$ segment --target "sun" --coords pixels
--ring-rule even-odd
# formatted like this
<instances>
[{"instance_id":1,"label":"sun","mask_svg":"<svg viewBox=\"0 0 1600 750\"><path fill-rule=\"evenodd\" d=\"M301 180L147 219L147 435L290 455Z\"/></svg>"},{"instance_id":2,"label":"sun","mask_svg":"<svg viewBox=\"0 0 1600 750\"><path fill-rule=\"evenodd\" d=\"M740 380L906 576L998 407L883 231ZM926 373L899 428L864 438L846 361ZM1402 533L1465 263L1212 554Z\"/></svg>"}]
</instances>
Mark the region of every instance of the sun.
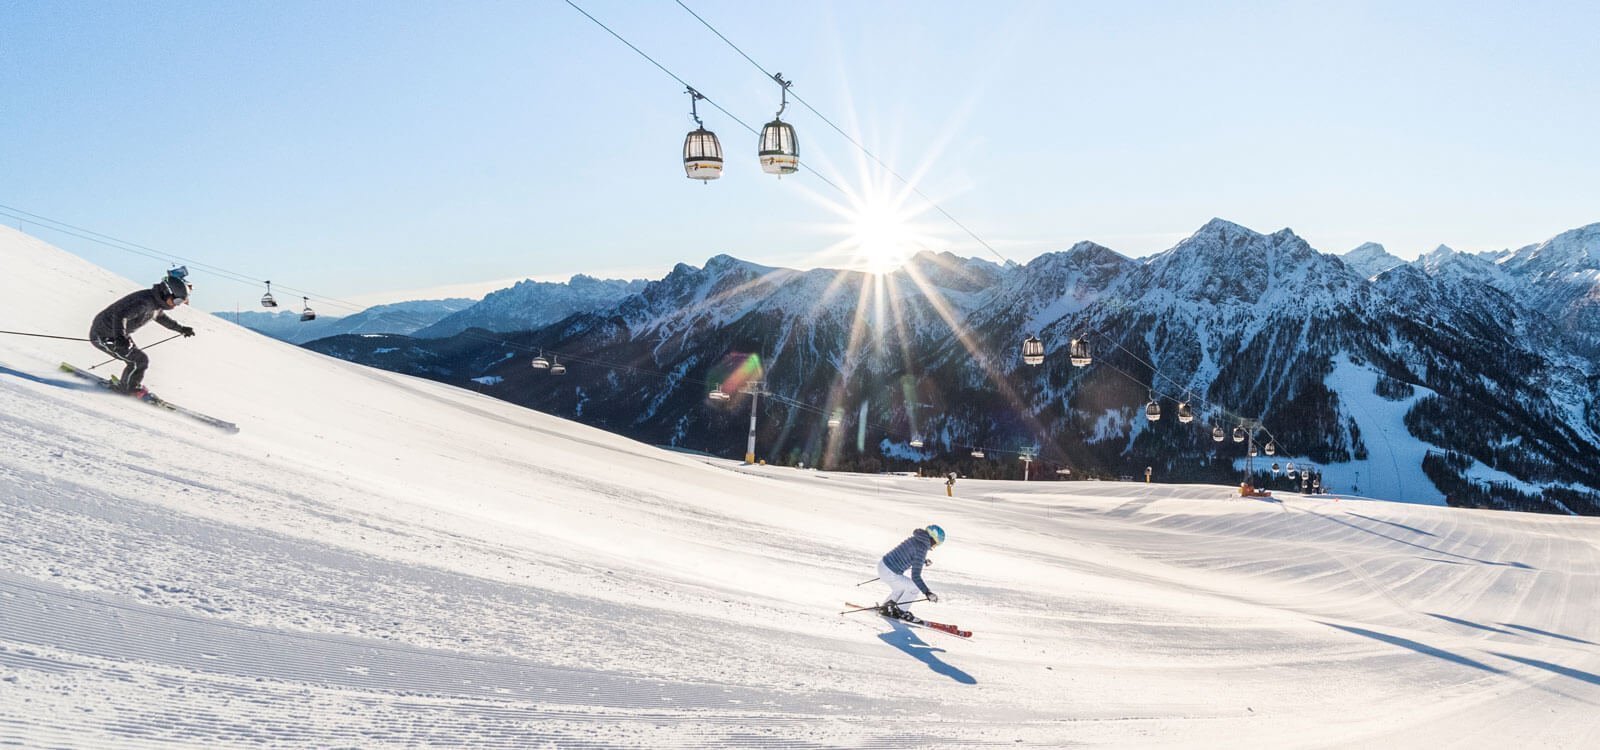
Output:
<instances>
[{"instance_id":1,"label":"sun","mask_svg":"<svg viewBox=\"0 0 1600 750\"><path fill-rule=\"evenodd\" d=\"M855 180L828 181L828 185L838 190L838 194L827 194L803 189L804 195L836 217L836 221L815 223L812 227L830 239L829 245L810 256L818 264L883 275L896 271L917 253L948 245L936 225L928 222L929 210L938 210L933 200L921 194L913 183L883 168L878 170L862 162L858 167L860 173Z\"/></svg>"},{"instance_id":2,"label":"sun","mask_svg":"<svg viewBox=\"0 0 1600 750\"><path fill-rule=\"evenodd\" d=\"M888 273L898 268L917 252L921 241L910 211L879 201L853 207L846 224L847 248L852 252L856 266L866 271L879 274Z\"/></svg>"}]
</instances>

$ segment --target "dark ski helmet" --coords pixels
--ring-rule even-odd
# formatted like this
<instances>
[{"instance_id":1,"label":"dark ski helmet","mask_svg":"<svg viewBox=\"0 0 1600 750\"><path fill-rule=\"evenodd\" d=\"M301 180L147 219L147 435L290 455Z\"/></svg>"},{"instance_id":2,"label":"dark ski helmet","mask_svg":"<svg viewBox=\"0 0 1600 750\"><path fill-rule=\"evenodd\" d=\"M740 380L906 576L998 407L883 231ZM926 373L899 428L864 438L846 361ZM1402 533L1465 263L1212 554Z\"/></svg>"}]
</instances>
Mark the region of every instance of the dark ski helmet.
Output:
<instances>
[{"instance_id":1,"label":"dark ski helmet","mask_svg":"<svg viewBox=\"0 0 1600 750\"><path fill-rule=\"evenodd\" d=\"M169 275L155 285L155 291L164 299L172 299L180 303L186 301L189 295L189 287L182 277Z\"/></svg>"},{"instance_id":2,"label":"dark ski helmet","mask_svg":"<svg viewBox=\"0 0 1600 750\"><path fill-rule=\"evenodd\" d=\"M943 529L938 525L934 524L926 527L925 530L932 538L935 546L943 543L946 539L946 535Z\"/></svg>"}]
</instances>

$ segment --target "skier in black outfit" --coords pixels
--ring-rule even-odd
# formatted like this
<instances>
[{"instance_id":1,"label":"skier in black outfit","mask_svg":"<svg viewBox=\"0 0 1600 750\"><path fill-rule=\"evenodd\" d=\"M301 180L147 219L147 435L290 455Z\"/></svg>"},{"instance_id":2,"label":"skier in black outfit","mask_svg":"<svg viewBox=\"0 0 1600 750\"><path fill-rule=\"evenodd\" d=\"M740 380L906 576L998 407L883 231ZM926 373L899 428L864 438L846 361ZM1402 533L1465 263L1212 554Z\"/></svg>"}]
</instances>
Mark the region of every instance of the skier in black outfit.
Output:
<instances>
[{"instance_id":1,"label":"skier in black outfit","mask_svg":"<svg viewBox=\"0 0 1600 750\"><path fill-rule=\"evenodd\" d=\"M141 384L149 362L148 356L133 343L130 334L153 319L161 325L186 337L195 336L194 328L181 324L166 316L164 311L171 310L188 301L189 289L182 269L177 269L152 287L129 294L107 307L94 318L88 338L96 348L125 363L125 368L115 388L121 392L141 398L148 398L148 392Z\"/></svg>"}]
</instances>

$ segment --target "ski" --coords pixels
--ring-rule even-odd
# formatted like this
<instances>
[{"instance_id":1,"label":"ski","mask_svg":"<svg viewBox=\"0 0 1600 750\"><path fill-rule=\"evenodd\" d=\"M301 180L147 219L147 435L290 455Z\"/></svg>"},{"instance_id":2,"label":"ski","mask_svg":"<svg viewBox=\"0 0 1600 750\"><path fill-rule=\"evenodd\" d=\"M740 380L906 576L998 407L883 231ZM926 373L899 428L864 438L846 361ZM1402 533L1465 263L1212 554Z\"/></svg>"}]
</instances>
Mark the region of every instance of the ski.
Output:
<instances>
[{"instance_id":1,"label":"ski","mask_svg":"<svg viewBox=\"0 0 1600 750\"><path fill-rule=\"evenodd\" d=\"M912 619L892 617L879 611L875 607L846 602L846 606L861 611L870 611L892 620L925 627L962 638L971 638L973 634L971 630L964 630L954 625L925 620L912 616Z\"/></svg>"},{"instance_id":2,"label":"ski","mask_svg":"<svg viewBox=\"0 0 1600 750\"><path fill-rule=\"evenodd\" d=\"M233 423L182 407L154 396L139 399L145 403L171 411L231 433L239 433L239 427ZM112 380L64 362L59 365L61 370L92 382L110 391L114 390Z\"/></svg>"}]
</instances>

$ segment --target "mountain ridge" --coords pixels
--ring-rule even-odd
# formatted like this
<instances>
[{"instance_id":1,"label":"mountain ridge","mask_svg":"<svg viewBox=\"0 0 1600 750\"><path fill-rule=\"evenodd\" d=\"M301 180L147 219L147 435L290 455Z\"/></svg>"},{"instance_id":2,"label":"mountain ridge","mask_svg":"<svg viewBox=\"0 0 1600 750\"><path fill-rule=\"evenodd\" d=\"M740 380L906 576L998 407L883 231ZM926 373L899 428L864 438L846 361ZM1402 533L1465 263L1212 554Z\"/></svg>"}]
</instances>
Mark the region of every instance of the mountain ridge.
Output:
<instances>
[{"instance_id":1,"label":"mountain ridge","mask_svg":"<svg viewBox=\"0 0 1600 750\"><path fill-rule=\"evenodd\" d=\"M740 421L706 403L705 393L723 386L727 357L760 354L768 387L797 406L760 432L775 461L880 468L908 455L968 472L1003 472L1005 468L964 458L967 449L1030 446L1044 465L1109 476L1137 473L1149 464L1164 475L1209 482L1239 476L1248 462L1195 427L1143 420L1142 409L1153 394L1166 410L1188 400L1201 412L1200 423L1231 429L1244 419L1262 420L1280 446L1342 488L1384 479L1416 500L1600 514L1600 472L1580 459L1600 449L1595 362L1567 332L1552 324L1521 270L1445 249L1368 278L1342 257L1318 252L1289 228L1265 234L1215 218L1162 254L1134 261L1092 242L1006 266L946 254L918 253L906 269L880 278L856 271L778 269L718 254L699 268L684 264L620 302L491 344L430 347L427 367L344 336L313 346L322 352L454 382L492 375L490 394L652 441L701 449L737 444ZM508 344L665 373L653 375L574 367L555 387L505 350ZM1403 423L1403 444L1416 465L1377 473L1369 433ZM1067 342L1084 335L1099 341L1098 367L1075 368L1064 362ZM1030 334L1046 343L1046 363L1031 369L1018 362L1016 348ZM818 423L817 414L840 414L872 433L850 439ZM1369 380L1383 393L1423 393L1419 399L1386 400L1349 389ZM909 449L914 434L937 448ZM1568 244L1589 235L1562 233ZM1510 476L1515 485L1483 479Z\"/></svg>"}]
</instances>

